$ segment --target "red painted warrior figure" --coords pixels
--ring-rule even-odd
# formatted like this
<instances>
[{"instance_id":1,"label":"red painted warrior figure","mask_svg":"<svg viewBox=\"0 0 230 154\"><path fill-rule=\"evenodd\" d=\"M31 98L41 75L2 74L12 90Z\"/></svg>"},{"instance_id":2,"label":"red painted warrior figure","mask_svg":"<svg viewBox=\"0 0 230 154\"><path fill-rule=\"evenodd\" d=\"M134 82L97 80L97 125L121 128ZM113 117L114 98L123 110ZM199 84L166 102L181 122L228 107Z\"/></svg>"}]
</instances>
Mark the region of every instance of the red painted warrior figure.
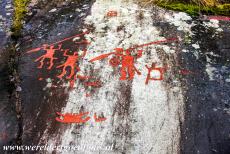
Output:
<instances>
[{"instance_id":1,"label":"red painted warrior figure","mask_svg":"<svg viewBox=\"0 0 230 154\"><path fill-rule=\"evenodd\" d=\"M57 66L57 68L63 67L62 73L58 76L56 77L61 78L67 73L66 68L69 67L71 68L70 74L67 78L67 79L71 79L74 75L75 72L75 68L77 71L81 71L80 70L79 66L77 66L77 61L78 63L79 58L84 57L86 54L86 50L84 50L82 55L80 57L78 53L79 52L74 52L74 54L72 55L67 55L67 52L70 50L66 49L68 50L65 50L64 55L65 57L66 55L67 59L65 63L61 65Z\"/></svg>"},{"instance_id":2,"label":"red painted warrior figure","mask_svg":"<svg viewBox=\"0 0 230 154\"><path fill-rule=\"evenodd\" d=\"M148 84L149 80L163 80L163 75L166 69L167 68L160 67L156 67L156 64L154 63L152 63L151 67L149 67L146 65L147 70L148 68L148 73L145 84ZM151 75L151 71L154 71L155 70L160 72L160 78L152 78Z\"/></svg>"},{"instance_id":3,"label":"red painted warrior figure","mask_svg":"<svg viewBox=\"0 0 230 154\"><path fill-rule=\"evenodd\" d=\"M130 50L126 50L125 52L125 56L124 54L120 55L122 58L121 62L122 66L121 69L121 73L120 71L121 75L120 80L126 80L128 75L129 78L127 79L132 80L134 78L135 72L137 72L139 76L140 74L141 76L141 71L140 73L134 65L135 59L133 55L132 57Z\"/></svg>"},{"instance_id":4,"label":"red painted warrior figure","mask_svg":"<svg viewBox=\"0 0 230 154\"><path fill-rule=\"evenodd\" d=\"M120 80L126 80L128 75L130 81L131 80L134 78L135 72L137 72L139 76L141 74L134 65L135 59L135 57L131 55L130 49L125 50L125 54L124 55L124 50L121 48L115 48L115 52L111 52L106 54L101 55L90 60L90 62L95 62L93 61L100 60L106 58L111 55L116 55L111 59L110 59L109 63L114 67L118 66L121 62L122 67L121 68L121 75ZM143 50L138 50L137 57L138 58L140 58L142 55Z\"/></svg>"},{"instance_id":5,"label":"red painted warrior figure","mask_svg":"<svg viewBox=\"0 0 230 154\"><path fill-rule=\"evenodd\" d=\"M46 51L46 53L40 57L35 60L35 62L36 62L40 61L40 65L36 68L42 68L44 64L44 60L47 59L49 59L49 65L48 69L50 70L52 67L54 63L53 64L54 59L58 59L53 57L55 56L54 55L56 50L60 50L61 48L61 44L57 46L59 46L58 48L54 48L54 45L50 45L50 48L48 48L48 45L44 44L46 45L43 45L42 49Z\"/></svg>"}]
</instances>

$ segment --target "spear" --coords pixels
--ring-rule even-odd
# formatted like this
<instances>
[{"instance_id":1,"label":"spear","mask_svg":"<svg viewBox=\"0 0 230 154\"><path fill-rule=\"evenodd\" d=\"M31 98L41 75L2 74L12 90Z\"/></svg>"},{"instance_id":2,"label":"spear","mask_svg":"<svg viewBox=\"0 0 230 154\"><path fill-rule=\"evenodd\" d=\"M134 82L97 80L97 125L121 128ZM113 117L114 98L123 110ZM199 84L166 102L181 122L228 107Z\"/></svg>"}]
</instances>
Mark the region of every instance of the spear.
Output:
<instances>
[{"instance_id":1,"label":"spear","mask_svg":"<svg viewBox=\"0 0 230 154\"><path fill-rule=\"evenodd\" d=\"M156 44L165 43L171 41L175 41L179 39L177 38L170 38L168 39L163 40L159 41L156 41L145 44L140 45L126 49L127 50L132 50L137 48L141 48L142 47L151 45ZM106 58L111 55L117 53L115 52L109 52L111 53L103 54L88 61L92 62Z\"/></svg>"},{"instance_id":2,"label":"spear","mask_svg":"<svg viewBox=\"0 0 230 154\"><path fill-rule=\"evenodd\" d=\"M90 60L89 61L89 62L93 62L99 60L106 58L111 55L116 53L114 52L109 52L111 53L103 54Z\"/></svg>"},{"instance_id":3,"label":"spear","mask_svg":"<svg viewBox=\"0 0 230 154\"><path fill-rule=\"evenodd\" d=\"M75 37L80 37L78 36L84 35L89 33L89 31L85 31L87 32L83 32L83 33L72 36L59 41L51 44L46 47L53 45L58 44L71 39ZM33 49L26 52L27 53L37 52L38 51L42 49L43 48L45 47L39 47L34 49Z\"/></svg>"},{"instance_id":4,"label":"spear","mask_svg":"<svg viewBox=\"0 0 230 154\"><path fill-rule=\"evenodd\" d=\"M36 52L42 49L44 47L39 47L41 48L35 48L26 52L27 53L31 53Z\"/></svg>"}]
</instances>

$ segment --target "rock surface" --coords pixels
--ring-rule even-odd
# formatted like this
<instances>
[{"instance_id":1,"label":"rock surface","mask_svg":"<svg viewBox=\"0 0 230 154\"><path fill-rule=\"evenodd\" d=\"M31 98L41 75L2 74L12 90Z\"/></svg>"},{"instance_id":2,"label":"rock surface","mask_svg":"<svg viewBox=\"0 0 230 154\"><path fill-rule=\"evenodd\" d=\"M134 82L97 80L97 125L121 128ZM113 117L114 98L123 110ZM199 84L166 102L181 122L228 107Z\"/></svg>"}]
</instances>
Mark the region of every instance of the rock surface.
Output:
<instances>
[{"instance_id":1,"label":"rock surface","mask_svg":"<svg viewBox=\"0 0 230 154\"><path fill-rule=\"evenodd\" d=\"M230 69L229 56L230 21L205 20L193 18L183 12L175 12L161 9L155 6L144 6L132 1L105 1L101 0L91 1L55 0L33 1L29 5L28 19L24 26L23 37L19 39L17 49L20 53L19 73L22 81L18 88L21 95L22 109L22 132L18 131L18 123L14 107L10 107L8 94L5 88L1 89L1 115L6 115L10 118L2 117L0 128L5 126L5 121L9 121L7 125L9 133L11 136L21 136L22 145L36 145L87 146L79 149L77 153L93 154L97 153L126 154L169 153L200 154L228 154L230 142L230 101ZM171 38L177 38L178 40L157 43L137 48L143 51L142 55L135 59L135 65L142 75L135 74L133 80L121 80L120 66L114 67L110 65L112 55L104 59L93 62L88 62L94 57L111 52L116 48L127 49L131 47L152 42L165 40ZM93 78L82 79L68 78L71 70L67 68L66 76L60 76L63 70L60 66L75 52L79 52L79 56L83 54L84 49L87 49L86 56L79 60L78 64L81 70L77 72L78 76L93 76ZM83 124L64 124L54 120L57 116L56 112L67 113L89 112L90 120ZM163 80L159 81L151 80L145 84L148 71L145 65L150 67L152 63L165 69ZM53 44L56 49L54 53L54 65L50 67L49 59L45 59L44 64L40 69L39 57L45 54L45 44ZM107 119L101 122L95 122L94 113ZM57 149L45 151L44 153L67 153ZM89 82L94 82L98 80L102 84L98 86L88 86ZM1 73L1 87L6 79L5 75ZM117 15L108 16L108 11L117 11ZM137 57L138 50L132 50L133 57ZM151 76L159 77L159 72L152 72ZM68 154L77 152L69 149ZM13 139L12 137L8 143L13 144ZM75 36L83 32L85 35ZM32 49L40 49L27 53ZM85 41L89 41L82 44L78 42Z\"/></svg>"}]
</instances>

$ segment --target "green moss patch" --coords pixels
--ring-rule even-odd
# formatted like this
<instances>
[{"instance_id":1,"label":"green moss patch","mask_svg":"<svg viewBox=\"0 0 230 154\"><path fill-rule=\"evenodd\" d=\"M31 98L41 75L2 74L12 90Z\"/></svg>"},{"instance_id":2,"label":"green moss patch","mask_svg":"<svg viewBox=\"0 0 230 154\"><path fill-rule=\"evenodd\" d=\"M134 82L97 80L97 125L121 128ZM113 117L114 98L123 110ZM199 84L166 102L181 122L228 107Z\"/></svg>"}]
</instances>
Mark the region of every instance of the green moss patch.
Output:
<instances>
[{"instance_id":1,"label":"green moss patch","mask_svg":"<svg viewBox=\"0 0 230 154\"><path fill-rule=\"evenodd\" d=\"M25 16L27 12L27 6L30 0L14 0L14 15L12 27L11 29L12 33L12 37L16 37L16 38L20 36L21 35L21 31L23 27L23 21Z\"/></svg>"},{"instance_id":2,"label":"green moss patch","mask_svg":"<svg viewBox=\"0 0 230 154\"><path fill-rule=\"evenodd\" d=\"M214 6L213 7L205 6L200 6L193 4L186 4L178 2L174 2L170 3L157 3L158 6L168 9L178 11L182 11L187 13L193 16L198 16L200 12L202 14L213 15L219 15L230 16L230 4L226 4Z\"/></svg>"}]
</instances>

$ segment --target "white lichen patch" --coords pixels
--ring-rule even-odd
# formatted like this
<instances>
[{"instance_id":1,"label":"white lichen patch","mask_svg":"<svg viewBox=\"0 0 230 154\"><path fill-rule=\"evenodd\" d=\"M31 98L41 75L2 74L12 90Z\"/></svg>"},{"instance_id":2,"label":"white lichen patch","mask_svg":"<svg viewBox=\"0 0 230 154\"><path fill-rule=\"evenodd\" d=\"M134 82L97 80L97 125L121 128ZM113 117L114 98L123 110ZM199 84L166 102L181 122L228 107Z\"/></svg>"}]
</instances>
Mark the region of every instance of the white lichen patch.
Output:
<instances>
[{"instance_id":1,"label":"white lichen patch","mask_svg":"<svg viewBox=\"0 0 230 154\"><path fill-rule=\"evenodd\" d=\"M48 12L52 13L57 11L57 9L55 8L52 9Z\"/></svg>"},{"instance_id":2,"label":"white lichen patch","mask_svg":"<svg viewBox=\"0 0 230 154\"><path fill-rule=\"evenodd\" d=\"M192 44L192 48L193 47L196 49L200 49L200 48L199 44L195 43L197 44Z\"/></svg>"},{"instance_id":3,"label":"white lichen patch","mask_svg":"<svg viewBox=\"0 0 230 154\"><path fill-rule=\"evenodd\" d=\"M209 64L207 64L206 67L206 71L209 77L209 80L212 80L210 81L215 80L214 77L214 73L217 69L214 67L213 67Z\"/></svg>"},{"instance_id":4,"label":"white lichen patch","mask_svg":"<svg viewBox=\"0 0 230 154\"><path fill-rule=\"evenodd\" d=\"M211 21L205 22L204 21L204 25L209 28L213 28L218 32L222 32L223 30L224 29L220 28L219 23L219 21L214 19L209 20Z\"/></svg>"},{"instance_id":5,"label":"white lichen patch","mask_svg":"<svg viewBox=\"0 0 230 154\"><path fill-rule=\"evenodd\" d=\"M186 33L190 33L188 34L193 35L192 30L191 32L191 27L194 25L190 23L190 24L187 22L193 19L188 15L185 13L181 12L177 13L172 13L174 14L165 13L165 17L164 15L166 21L173 25L177 27L177 30L182 31Z\"/></svg>"}]
</instances>

